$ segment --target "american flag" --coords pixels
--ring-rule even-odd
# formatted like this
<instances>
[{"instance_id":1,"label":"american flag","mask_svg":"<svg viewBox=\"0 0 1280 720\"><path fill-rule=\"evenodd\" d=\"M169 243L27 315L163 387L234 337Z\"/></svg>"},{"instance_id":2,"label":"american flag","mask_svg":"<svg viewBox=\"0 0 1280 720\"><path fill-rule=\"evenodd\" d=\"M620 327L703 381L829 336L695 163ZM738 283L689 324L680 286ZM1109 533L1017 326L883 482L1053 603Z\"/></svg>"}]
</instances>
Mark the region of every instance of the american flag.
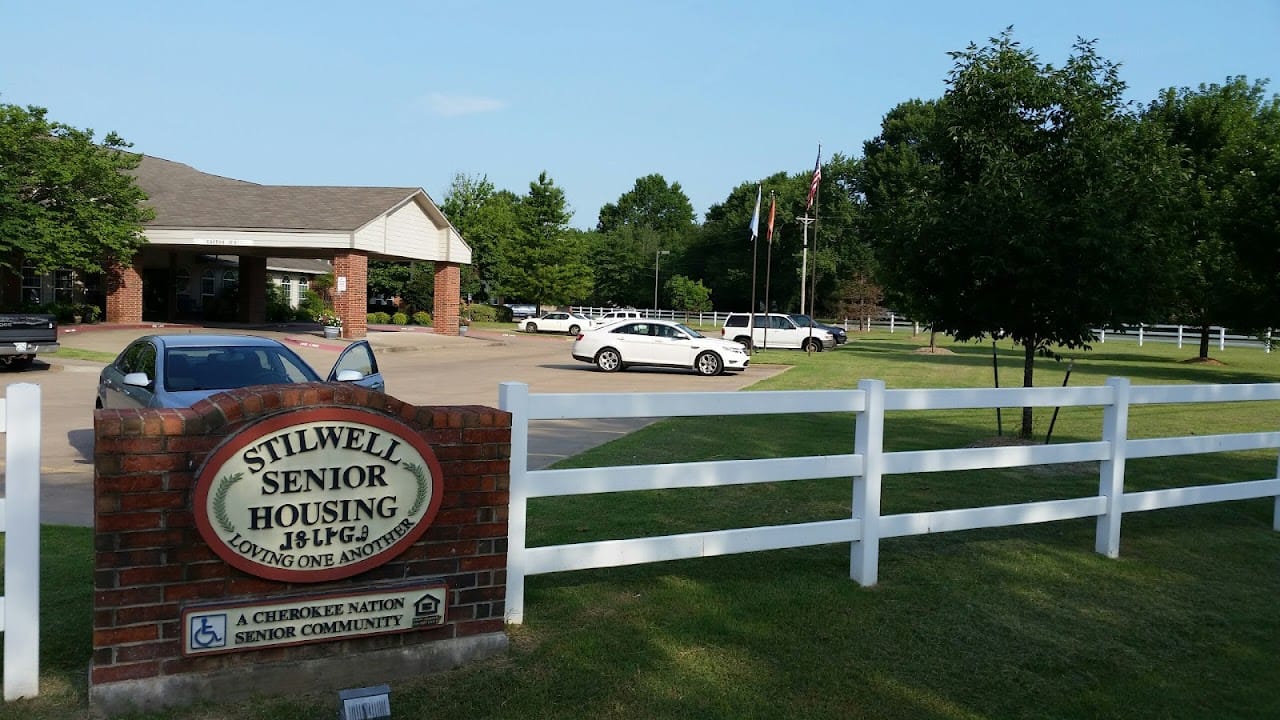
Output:
<instances>
[{"instance_id":1,"label":"american flag","mask_svg":"<svg viewBox=\"0 0 1280 720\"><path fill-rule=\"evenodd\" d=\"M821 181L821 168L820 164L821 150L821 146L819 145L817 158L815 162L815 166L806 202L806 210L812 207L815 198Z\"/></svg>"}]
</instances>

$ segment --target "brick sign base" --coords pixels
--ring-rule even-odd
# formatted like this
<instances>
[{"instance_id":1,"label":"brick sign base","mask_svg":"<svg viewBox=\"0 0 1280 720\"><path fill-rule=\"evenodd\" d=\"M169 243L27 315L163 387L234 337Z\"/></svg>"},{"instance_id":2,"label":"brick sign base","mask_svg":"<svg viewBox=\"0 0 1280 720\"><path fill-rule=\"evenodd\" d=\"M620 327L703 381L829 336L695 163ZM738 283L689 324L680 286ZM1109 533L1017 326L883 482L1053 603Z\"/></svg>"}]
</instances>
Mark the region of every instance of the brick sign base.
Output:
<instances>
[{"instance_id":1,"label":"brick sign base","mask_svg":"<svg viewBox=\"0 0 1280 720\"><path fill-rule=\"evenodd\" d=\"M505 651L504 612L510 437L510 414L486 407L417 407L353 385L305 384L255 387L221 394L185 410L100 410L95 413L95 583L93 654L90 675L90 702L97 711L110 714L209 700L238 700L258 696L333 692L437 672ZM197 529L193 507L196 474L207 457L226 437L263 418L294 409L327 406L356 408L383 413L407 425L432 447L442 472L443 498L438 514L422 536L400 554L377 567L340 581L295 583L265 579L230 566L207 545ZM213 605L263 605L299 597L353 595L379 588L444 583L446 599L443 622L408 631L205 655L183 653L183 611Z\"/></svg>"}]
</instances>

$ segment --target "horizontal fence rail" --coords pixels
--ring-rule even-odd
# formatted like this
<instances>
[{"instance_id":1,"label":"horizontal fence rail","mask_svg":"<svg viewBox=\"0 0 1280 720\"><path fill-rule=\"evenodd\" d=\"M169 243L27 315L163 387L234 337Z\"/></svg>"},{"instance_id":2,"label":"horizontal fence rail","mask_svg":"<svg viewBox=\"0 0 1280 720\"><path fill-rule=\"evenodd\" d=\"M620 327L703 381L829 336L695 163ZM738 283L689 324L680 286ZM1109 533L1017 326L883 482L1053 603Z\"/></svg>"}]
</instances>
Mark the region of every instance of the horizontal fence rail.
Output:
<instances>
[{"instance_id":1,"label":"horizontal fence rail","mask_svg":"<svg viewBox=\"0 0 1280 720\"><path fill-rule=\"evenodd\" d=\"M1126 493L1123 485L1126 459L1280 448L1280 431L1145 439L1127 438L1129 408L1138 405L1280 401L1280 384L1133 386L1124 378L1112 378L1103 386L1067 388L944 389L887 390L880 380L862 380L856 390L726 393L588 394L531 394L523 383L502 383L499 406L513 415L506 618L511 624L523 622L525 578L530 575L832 543L851 543L850 577L865 587L877 583L880 539L924 534L1031 524L1095 517L1095 552L1118 558L1121 520L1123 513L1256 498L1275 498L1273 529L1280 531L1280 478ZM853 454L537 471L527 470L528 427L531 420L631 417L711 416L834 412L854 414ZM852 514L848 519L526 548L528 498L664 489L725 486L822 478L851 478ZM1104 409L1101 440L1046 445L883 452L884 412L1027 407L1095 406ZM1082 497L974 508L880 515L880 499L884 475L963 471L1084 462L1098 463L1098 493Z\"/></svg>"}]
</instances>

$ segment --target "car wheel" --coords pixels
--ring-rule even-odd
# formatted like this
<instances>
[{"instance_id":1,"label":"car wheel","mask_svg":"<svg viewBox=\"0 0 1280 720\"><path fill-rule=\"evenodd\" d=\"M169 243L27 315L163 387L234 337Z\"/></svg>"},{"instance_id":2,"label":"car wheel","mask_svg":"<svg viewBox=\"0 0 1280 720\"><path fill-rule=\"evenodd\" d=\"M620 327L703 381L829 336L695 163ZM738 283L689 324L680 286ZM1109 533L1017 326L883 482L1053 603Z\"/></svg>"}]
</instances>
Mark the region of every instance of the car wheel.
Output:
<instances>
[{"instance_id":1,"label":"car wheel","mask_svg":"<svg viewBox=\"0 0 1280 720\"><path fill-rule=\"evenodd\" d=\"M575 324L570 326L568 330L568 334L575 336L579 334L580 330L580 326Z\"/></svg>"},{"instance_id":2,"label":"car wheel","mask_svg":"<svg viewBox=\"0 0 1280 720\"><path fill-rule=\"evenodd\" d=\"M700 375L707 376L714 376L720 374L723 369L723 364L719 356L713 352L707 351L698 355L695 359L694 368Z\"/></svg>"},{"instance_id":3,"label":"car wheel","mask_svg":"<svg viewBox=\"0 0 1280 720\"><path fill-rule=\"evenodd\" d=\"M745 348L750 351L752 348L752 339L748 336L740 336L735 338L735 342L737 342Z\"/></svg>"},{"instance_id":4,"label":"car wheel","mask_svg":"<svg viewBox=\"0 0 1280 720\"><path fill-rule=\"evenodd\" d=\"M809 339L805 341L803 348L806 352L820 352L824 349L821 341Z\"/></svg>"},{"instance_id":5,"label":"car wheel","mask_svg":"<svg viewBox=\"0 0 1280 720\"><path fill-rule=\"evenodd\" d=\"M612 348L604 348L598 352L595 358L595 363L600 370L607 372L616 372L622 368L622 360L619 352Z\"/></svg>"},{"instance_id":6,"label":"car wheel","mask_svg":"<svg viewBox=\"0 0 1280 720\"><path fill-rule=\"evenodd\" d=\"M525 332L537 332L538 329L536 323L527 323L525 327Z\"/></svg>"}]
</instances>

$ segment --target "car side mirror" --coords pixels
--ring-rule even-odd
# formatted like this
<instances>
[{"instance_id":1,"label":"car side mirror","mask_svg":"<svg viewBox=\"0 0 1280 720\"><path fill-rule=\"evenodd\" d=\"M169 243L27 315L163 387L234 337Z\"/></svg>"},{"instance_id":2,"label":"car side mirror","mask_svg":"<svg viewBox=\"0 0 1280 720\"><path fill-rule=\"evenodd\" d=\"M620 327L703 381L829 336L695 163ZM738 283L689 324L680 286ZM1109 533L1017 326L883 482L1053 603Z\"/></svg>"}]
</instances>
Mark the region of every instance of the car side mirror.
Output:
<instances>
[{"instance_id":1,"label":"car side mirror","mask_svg":"<svg viewBox=\"0 0 1280 720\"><path fill-rule=\"evenodd\" d=\"M125 375L123 379L123 384L140 387L148 387L153 382L145 372L133 372Z\"/></svg>"},{"instance_id":2,"label":"car side mirror","mask_svg":"<svg viewBox=\"0 0 1280 720\"><path fill-rule=\"evenodd\" d=\"M365 377L364 374L356 370L346 369L338 372L335 379L339 382L352 382L361 380Z\"/></svg>"}]
</instances>

